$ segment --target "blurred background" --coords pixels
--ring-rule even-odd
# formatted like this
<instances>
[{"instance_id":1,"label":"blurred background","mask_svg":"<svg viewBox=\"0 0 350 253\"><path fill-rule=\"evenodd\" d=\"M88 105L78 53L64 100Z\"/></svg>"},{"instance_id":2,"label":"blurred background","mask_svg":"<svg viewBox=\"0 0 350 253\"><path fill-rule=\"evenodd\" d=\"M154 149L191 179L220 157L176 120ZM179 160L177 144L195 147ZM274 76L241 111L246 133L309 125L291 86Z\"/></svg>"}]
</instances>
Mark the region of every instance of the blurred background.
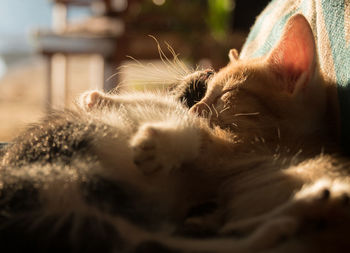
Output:
<instances>
[{"instance_id":1,"label":"blurred background","mask_svg":"<svg viewBox=\"0 0 350 253\"><path fill-rule=\"evenodd\" d=\"M228 63L227 53L230 48L240 49L256 17L270 0L53 0L0 0L0 141L9 141L27 124L35 121L52 108L70 107L76 96L83 91L89 89L111 90L117 86L121 89L141 89L161 86L185 73L184 69L209 68L218 69ZM174 53L181 60L181 64L173 63ZM159 53L158 46L163 49L164 55ZM164 64L165 59L169 58L171 63Z\"/></svg>"}]
</instances>

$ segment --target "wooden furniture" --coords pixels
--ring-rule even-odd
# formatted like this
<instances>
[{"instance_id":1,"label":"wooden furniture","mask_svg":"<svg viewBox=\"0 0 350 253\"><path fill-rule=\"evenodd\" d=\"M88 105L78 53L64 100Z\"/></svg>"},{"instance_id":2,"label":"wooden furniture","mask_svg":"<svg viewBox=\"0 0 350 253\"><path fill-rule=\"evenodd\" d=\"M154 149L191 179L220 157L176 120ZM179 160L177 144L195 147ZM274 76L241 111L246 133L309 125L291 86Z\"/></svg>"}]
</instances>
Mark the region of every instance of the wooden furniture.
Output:
<instances>
[{"instance_id":1,"label":"wooden furniture","mask_svg":"<svg viewBox=\"0 0 350 253\"><path fill-rule=\"evenodd\" d=\"M56 0L53 2L52 21L52 29L48 30L40 30L35 33L38 51L45 56L47 63L47 91L46 100L47 109L50 110L54 107L61 108L67 106L69 63L69 56L81 54L94 56L93 58L96 65L95 69L98 69L94 74L91 80L91 88L110 90L114 85L108 78L113 75L114 68L112 65L113 59L116 53L117 45L117 39L123 32L123 25L122 21L115 18L111 21L116 27L113 32L107 30L100 32L95 30L91 31L89 24L85 24L85 29L71 29L67 14L69 6L87 6L92 9L93 4L99 3L107 7L103 10L107 13L112 13L110 0ZM98 19L91 22L99 22L98 18L107 23L106 17L100 17L92 17Z\"/></svg>"},{"instance_id":2,"label":"wooden furniture","mask_svg":"<svg viewBox=\"0 0 350 253\"><path fill-rule=\"evenodd\" d=\"M180 56L183 59L190 59L196 64L203 59L209 59L215 69L227 63L227 53L230 48L239 48L243 40L241 35L224 41L217 41L213 38L205 25L206 5L198 3L193 6L188 0L167 1L168 5L165 9L155 5L152 1L140 0L54 0L53 11L53 28L47 32L42 30L37 33L38 47L41 53L46 56L48 64L47 75L47 108L67 106L67 93L69 68L68 63L69 55L80 54L94 55L98 71L93 73L92 87L108 91L118 83L116 78L108 78L115 74L117 68L127 59L126 54L140 60L159 60L160 58L156 42L147 35L154 35L163 47L164 51L171 60L172 53L167 50L164 41L168 42ZM87 22L77 30L76 24L72 25L67 18L67 11L70 6L88 6L95 11L95 22L106 21L105 29L95 30Z\"/></svg>"}]
</instances>

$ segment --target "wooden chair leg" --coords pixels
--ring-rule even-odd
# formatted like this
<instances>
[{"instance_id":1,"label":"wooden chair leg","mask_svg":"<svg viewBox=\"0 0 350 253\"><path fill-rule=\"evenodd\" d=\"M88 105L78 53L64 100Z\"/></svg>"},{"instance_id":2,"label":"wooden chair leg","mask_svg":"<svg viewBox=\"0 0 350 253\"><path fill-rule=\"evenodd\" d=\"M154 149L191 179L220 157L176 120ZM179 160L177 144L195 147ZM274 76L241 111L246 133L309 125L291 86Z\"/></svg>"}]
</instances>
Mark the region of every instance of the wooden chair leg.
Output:
<instances>
[{"instance_id":1,"label":"wooden chair leg","mask_svg":"<svg viewBox=\"0 0 350 253\"><path fill-rule=\"evenodd\" d=\"M58 109L62 109L67 106L68 102L68 95L67 97L68 89L68 76L69 66L68 68L69 59L67 55L61 54L56 54L52 56L51 63L51 108Z\"/></svg>"},{"instance_id":2,"label":"wooden chair leg","mask_svg":"<svg viewBox=\"0 0 350 253\"><path fill-rule=\"evenodd\" d=\"M51 111L52 107L52 55L50 54L51 55L46 55L45 59L46 61L46 97L45 102L46 110L47 112Z\"/></svg>"},{"instance_id":3,"label":"wooden chair leg","mask_svg":"<svg viewBox=\"0 0 350 253\"><path fill-rule=\"evenodd\" d=\"M103 86L104 91L108 92L109 91L116 87L118 77L116 68L113 67L113 62L111 59L105 58L104 57L104 62L103 67L104 65L104 72L103 70L104 76L104 88Z\"/></svg>"},{"instance_id":4,"label":"wooden chair leg","mask_svg":"<svg viewBox=\"0 0 350 253\"><path fill-rule=\"evenodd\" d=\"M97 54L90 57L90 70L89 68L90 75L90 79L89 77L90 83L90 89L94 89L101 90L101 92L104 88L104 60L102 56Z\"/></svg>"}]
</instances>

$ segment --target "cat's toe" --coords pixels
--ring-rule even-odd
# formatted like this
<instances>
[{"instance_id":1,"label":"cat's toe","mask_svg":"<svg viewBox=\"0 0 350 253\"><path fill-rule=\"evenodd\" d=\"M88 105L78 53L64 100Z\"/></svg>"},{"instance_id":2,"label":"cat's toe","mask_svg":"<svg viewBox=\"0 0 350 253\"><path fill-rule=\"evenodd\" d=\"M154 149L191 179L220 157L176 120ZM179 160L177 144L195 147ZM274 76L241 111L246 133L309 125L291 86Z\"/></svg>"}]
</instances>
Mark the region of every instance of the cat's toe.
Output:
<instances>
[{"instance_id":1,"label":"cat's toe","mask_svg":"<svg viewBox=\"0 0 350 253\"><path fill-rule=\"evenodd\" d=\"M103 98L103 94L100 92L96 90L92 91L89 91L81 95L80 100L79 102L81 107L87 111L90 111L99 104L99 101Z\"/></svg>"},{"instance_id":2,"label":"cat's toe","mask_svg":"<svg viewBox=\"0 0 350 253\"><path fill-rule=\"evenodd\" d=\"M162 169L162 165L158 163L156 158L155 151L156 146L151 144L153 143L140 143L140 145L137 145L133 147L134 156L133 160L134 164L138 166L142 171L145 174L152 174Z\"/></svg>"},{"instance_id":3,"label":"cat's toe","mask_svg":"<svg viewBox=\"0 0 350 253\"><path fill-rule=\"evenodd\" d=\"M198 129L193 127L190 125L182 125L166 124L157 122L159 123L146 124L141 125L130 141L130 146L133 152L133 158L134 162L139 168L142 171L146 174L161 171L165 173L171 173L182 166L183 164L193 160L198 155L200 143L199 139L200 137Z\"/></svg>"},{"instance_id":4,"label":"cat's toe","mask_svg":"<svg viewBox=\"0 0 350 253\"><path fill-rule=\"evenodd\" d=\"M147 175L152 174L166 167L166 163L162 156L162 151L160 146L157 140L159 136L159 132L156 128L149 126L140 129L134 137L131 142L131 147L133 151L133 162L143 173Z\"/></svg>"},{"instance_id":5,"label":"cat's toe","mask_svg":"<svg viewBox=\"0 0 350 253\"><path fill-rule=\"evenodd\" d=\"M350 218L350 186L346 183L338 181L324 180L320 180L312 185L305 187L296 194L293 199L282 208L279 209L272 213L272 216L285 215L293 216L301 221L306 221L306 224L311 221L310 225L313 221L326 221L331 223L338 220L339 217L346 217Z\"/></svg>"},{"instance_id":6,"label":"cat's toe","mask_svg":"<svg viewBox=\"0 0 350 253\"><path fill-rule=\"evenodd\" d=\"M350 213L350 189L337 189L337 187L335 187L331 193L332 194L329 200L328 207L329 208L331 213L344 213L349 215Z\"/></svg>"}]
</instances>

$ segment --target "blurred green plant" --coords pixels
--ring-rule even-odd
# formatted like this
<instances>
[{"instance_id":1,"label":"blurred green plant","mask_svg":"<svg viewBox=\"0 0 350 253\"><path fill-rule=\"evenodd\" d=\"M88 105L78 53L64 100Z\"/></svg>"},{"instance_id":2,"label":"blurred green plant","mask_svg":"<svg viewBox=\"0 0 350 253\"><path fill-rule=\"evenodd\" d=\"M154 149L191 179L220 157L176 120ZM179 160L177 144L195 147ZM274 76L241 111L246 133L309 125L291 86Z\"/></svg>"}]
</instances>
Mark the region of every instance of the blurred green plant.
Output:
<instances>
[{"instance_id":1,"label":"blurred green plant","mask_svg":"<svg viewBox=\"0 0 350 253\"><path fill-rule=\"evenodd\" d=\"M225 39L225 38L229 31L231 23L232 15L235 5L235 1L233 0L208 0L208 13L207 22L210 29L214 38L218 39L219 40Z\"/></svg>"},{"instance_id":2,"label":"blurred green plant","mask_svg":"<svg viewBox=\"0 0 350 253\"><path fill-rule=\"evenodd\" d=\"M211 33L216 40L223 40L229 32L234 8L235 6L235 0L190 0L172 0L156 1L145 0L140 2L139 11L134 13L134 15L129 19L134 22L140 28L144 27L146 30L153 29L156 31L169 31L178 32L191 36L194 30L201 33L206 32ZM160 4L160 5L155 4L155 1Z\"/></svg>"}]
</instances>

